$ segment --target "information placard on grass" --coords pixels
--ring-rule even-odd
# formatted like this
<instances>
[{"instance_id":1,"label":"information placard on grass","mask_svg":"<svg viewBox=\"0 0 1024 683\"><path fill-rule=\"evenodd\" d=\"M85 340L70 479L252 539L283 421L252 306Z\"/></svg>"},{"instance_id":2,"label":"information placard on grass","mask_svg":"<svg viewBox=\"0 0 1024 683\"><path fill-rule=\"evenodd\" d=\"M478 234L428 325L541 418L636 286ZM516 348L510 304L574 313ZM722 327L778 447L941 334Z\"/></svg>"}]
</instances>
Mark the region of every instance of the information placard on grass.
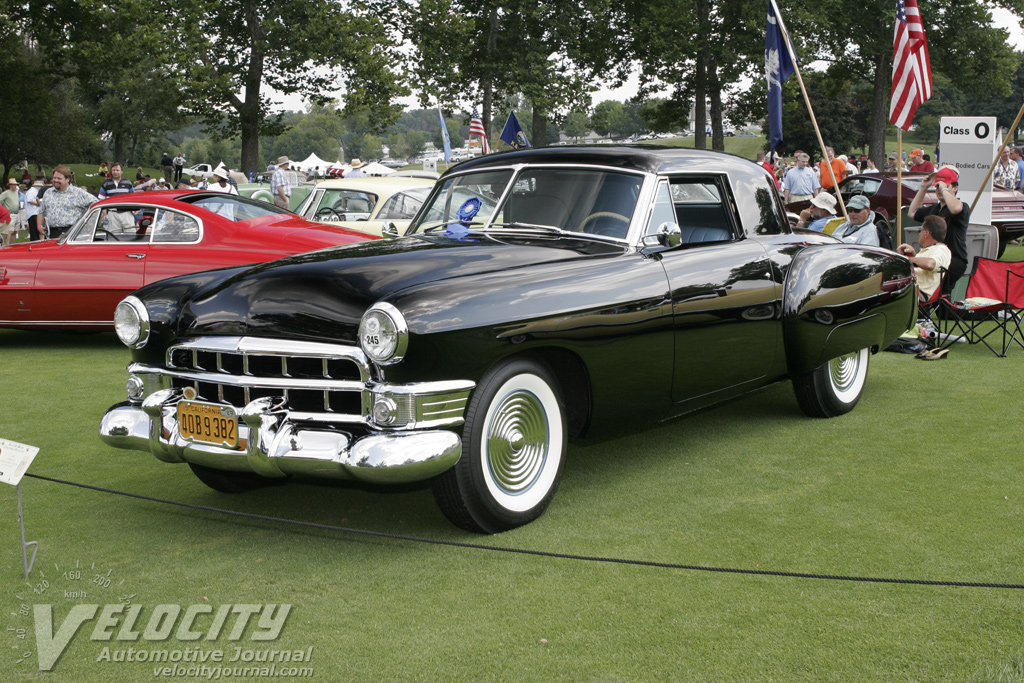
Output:
<instances>
[{"instance_id":1,"label":"information placard on grass","mask_svg":"<svg viewBox=\"0 0 1024 683\"><path fill-rule=\"evenodd\" d=\"M28 445L0 438L0 482L17 486L39 451L38 447Z\"/></svg>"}]
</instances>

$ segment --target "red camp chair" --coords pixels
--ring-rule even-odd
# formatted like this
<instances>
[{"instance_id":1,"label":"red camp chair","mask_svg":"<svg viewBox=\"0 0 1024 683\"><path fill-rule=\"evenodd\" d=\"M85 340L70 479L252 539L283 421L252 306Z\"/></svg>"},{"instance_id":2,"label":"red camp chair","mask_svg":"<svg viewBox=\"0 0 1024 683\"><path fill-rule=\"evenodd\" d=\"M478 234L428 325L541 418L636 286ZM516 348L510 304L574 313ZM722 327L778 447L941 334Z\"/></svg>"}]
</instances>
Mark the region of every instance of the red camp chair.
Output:
<instances>
[{"instance_id":1,"label":"red camp chair","mask_svg":"<svg viewBox=\"0 0 1024 683\"><path fill-rule=\"evenodd\" d=\"M946 298L942 299L942 308L947 314L947 333L955 337L963 336L969 343L983 343L999 357L1005 357L1009 347L1014 342L1024 349L1024 335L1021 328L1021 315L1024 308L1024 262L1004 262L978 257L969 278L965 301L953 302ZM998 350L987 340L992 334L1002 331L1002 345ZM984 331L979 328L985 323L994 323L993 327ZM970 301L978 298L991 299L992 303Z\"/></svg>"},{"instance_id":2,"label":"red camp chair","mask_svg":"<svg viewBox=\"0 0 1024 683\"><path fill-rule=\"evenodd\" d=\"M930 297L925 297L922 291L918 290L918 311L917 318L922 324L926 323L930 324L931 328L941 332L938 317L936 313L940 306L942 298L941 294L945 281L947 269L940 267L940 282Z\"/></svg>"}]
</instances>

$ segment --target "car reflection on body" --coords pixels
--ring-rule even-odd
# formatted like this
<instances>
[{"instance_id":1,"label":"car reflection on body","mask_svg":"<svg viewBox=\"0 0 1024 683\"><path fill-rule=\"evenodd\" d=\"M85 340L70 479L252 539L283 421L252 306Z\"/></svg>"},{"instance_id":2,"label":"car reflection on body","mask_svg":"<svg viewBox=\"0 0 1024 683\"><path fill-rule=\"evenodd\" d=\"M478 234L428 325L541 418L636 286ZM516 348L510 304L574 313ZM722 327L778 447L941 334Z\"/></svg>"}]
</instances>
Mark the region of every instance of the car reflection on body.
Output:
<instances>
[{"instance_id":1,"label":"car reflection on body","mask_svg":"<svg viewBox=\"0 0 1024 683\"><path fill-rule=\"evenodd\" d=\"M0 327L93 330L113 329L113 314L118 302L135 289L168 277L214 268L257 263L316 249L369 239L364 233L319 225L259 201L220 193L167 191L123 195L98 202L60 239L16 244L0 249Z\"/></svg>"},{"instance_id":2,"label":"car reflection on body","mask_svg":"<svg viewBox=\"0 0 1024 683\"><path fill-rule=\"evenodd\" d=\"M99 431L109 446L146 451L167 462L187 463L200 480L219 491L237 492L288 479L355 480L382 486L429 480L442 513L463 529L494 534L539 518L556 494L570 438L585 443L649 427L780 380L792 380L799 407L810 416L830 417L851 411L864 393L870 356L902 334L916 314L916 289L910 262L892 251L842 244L829 236L791 232L774 183L760 166L731 155L675 148L590 146L523 150L471 159L444 173L403 236L283 259L270 264L176 278L144 288L119 304L121 340L132 349L127 398L107 411Z\"/></svg>"}]
</instances>

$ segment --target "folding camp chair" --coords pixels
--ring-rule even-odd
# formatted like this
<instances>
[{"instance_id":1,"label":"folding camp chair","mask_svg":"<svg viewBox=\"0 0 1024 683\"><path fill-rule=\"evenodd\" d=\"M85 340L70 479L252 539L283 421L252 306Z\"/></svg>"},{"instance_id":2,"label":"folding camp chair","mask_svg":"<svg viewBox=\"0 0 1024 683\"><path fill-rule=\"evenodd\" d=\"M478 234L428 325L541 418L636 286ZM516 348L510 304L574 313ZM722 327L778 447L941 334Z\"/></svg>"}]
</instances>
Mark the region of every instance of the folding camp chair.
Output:
<instances>
[{"instance_id":1,"label":"folding camp chair","mask_svg":"<svg viewBox=\"0 0 1024 683\"><path fill-rule=\"evenodd\" d=\"M943 297L941 306L947 317L947 332L954 339L962 336L970 343L983 343L999 357L1005 357L1008 349L1014 342L1024 349L1024 335L1021 328L1021 315L1024 308L1024 262L1004 262L978 257L969 278L965 301L952 302L948 297ZM996 332L1001 332L1002 342L998 349L987 341ZM994 324L990 329L983 330L981 325Z\"/></svg>"},{"instance_id":2,"label":"folding camp chair","mask_svg":"<svg viewBox=\"0 0 1024 683\"><path fill-rule=\"evenodd\" d=\"M918 311L917 318L918 322L927 326L936 331L941 331L940 321L941 321L938 311L942 298L941 294L946 277L947 269L940 266L940 280L939 285L930 296L925 296L922 292L918 291Z\"/></svg>"}]
</instances>

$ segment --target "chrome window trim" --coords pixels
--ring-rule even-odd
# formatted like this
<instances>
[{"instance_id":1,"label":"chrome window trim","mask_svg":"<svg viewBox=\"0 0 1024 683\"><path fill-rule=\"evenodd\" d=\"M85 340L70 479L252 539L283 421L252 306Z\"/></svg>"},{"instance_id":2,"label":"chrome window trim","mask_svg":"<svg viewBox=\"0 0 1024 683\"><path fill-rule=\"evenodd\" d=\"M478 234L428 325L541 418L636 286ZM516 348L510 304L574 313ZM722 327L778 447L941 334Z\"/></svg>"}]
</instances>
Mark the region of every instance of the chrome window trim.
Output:
<instances>
[{"instance_id":1,"label":"chrome window trim","mask_svg":"<svg viewBox=\"0 0 1024 683\"><path fill-rule=\"evenodd\" d=\"M186 216L198 223L199 227L199 240L187 242L153 242L151 232L146 242L138 242L134 244L147 246L162 245L197 245L202 243L205 237L205 224L202 218L182 210L161 205L138 204L132 203L117 203L119 204L92 205L76 224L73 229L62 235L60 243L78 246L105 246L109 245L118 246L125 246L133 243L116 241L110 242L105 241L99 242L91 241L75 242L71 241L71 236L76 236L82 228L83 223L91 213L113 210L129 209L135 211L149 209L154 210L154 220L157 211L168 211Z\"/></svg>"},{"instance_id":2,"label":"chrome window trim","mask_svg":"<svg viewBox=\"0 0 1024 683\"><path fill-rule=\"evenodd\" d=\"M643 222L638 220L638 214L646 212L643 207L647 185L652 181L656 182L657 176L652 173L638 169L628 169L600 164L562 163L545 162L547 163L519 163L458 171L444 178L445 181L478 173L511 170L512 176L495 204L496 207L501 207L514 187L523 169L575 169L593 171L600 171L639 176L643 178L640 193L625 237L598 236L588 233L572 231L565 231L565 235L571 236L578 235L625 244L636 244L639 238L635 233ZM490 229L497 211L496 210L480 230L485 231ZM421 211L428 206L428 201L434 199L434 191L424 201ZM440 181L434 188L439 192L442 185ZM419 211L409 224L415 224ZM419 231L411 233L404 233L409 235L424 234Z\"/></svg>"}]
</instances>

